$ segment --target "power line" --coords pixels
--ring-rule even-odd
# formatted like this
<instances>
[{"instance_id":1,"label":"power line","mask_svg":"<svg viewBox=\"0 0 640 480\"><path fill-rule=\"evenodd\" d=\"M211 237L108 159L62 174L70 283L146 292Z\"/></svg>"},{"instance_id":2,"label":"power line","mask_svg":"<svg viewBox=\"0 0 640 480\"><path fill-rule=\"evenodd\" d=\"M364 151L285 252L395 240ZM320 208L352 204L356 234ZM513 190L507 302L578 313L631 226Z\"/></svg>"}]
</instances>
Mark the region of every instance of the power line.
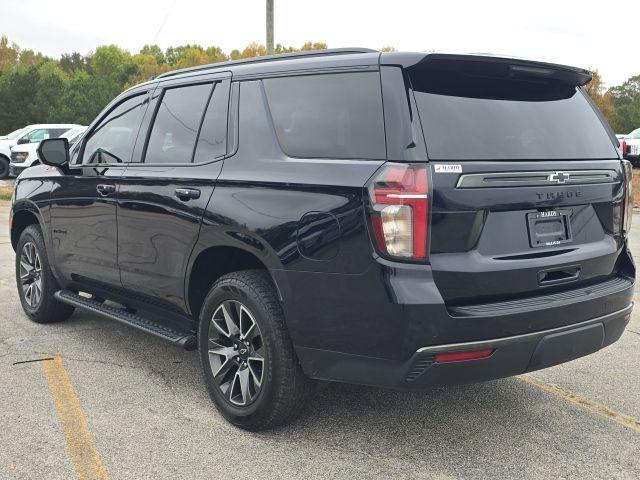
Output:
<instances>
[{"instance_id":1,"label":"power line","mask_svg":"<svg viewBox=\"0 0 640 480\"><path fill-rule=\"evenodd\" d=\"M172 11L174 6L175 6L176 0L173 0L173 1L165 16L163 21L158 30L151 44L155 44L156 40L166 23L169 17L169 16Z\"/></svg>"}]
</instances>

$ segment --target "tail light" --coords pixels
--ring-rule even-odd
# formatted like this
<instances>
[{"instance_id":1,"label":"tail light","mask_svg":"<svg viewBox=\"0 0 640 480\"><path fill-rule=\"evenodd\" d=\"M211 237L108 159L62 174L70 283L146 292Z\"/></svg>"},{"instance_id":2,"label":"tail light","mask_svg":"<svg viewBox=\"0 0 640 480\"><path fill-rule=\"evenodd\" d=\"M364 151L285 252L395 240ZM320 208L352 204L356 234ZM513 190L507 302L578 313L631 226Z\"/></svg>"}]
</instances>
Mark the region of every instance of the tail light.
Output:
<instances>
[{"instance_id":1,"label":"tail light","mask_svg":"<svg viewBox=\"0 0 640 480\"><path fill-rule=\"evenodd\" d=\"M621 149L623 157L624 158L628 157L627 156L627 144L626 140L623 140L621 145Z\"/></svg>"},{"instance_id":2,"label":"tail light","mask_svg":"<svg viewBox=\"0 0 640 480\"><path fill-rule=\"evenodd\" d=\"M633 209L632 174L633 170L632 165L629 161L622 161L624 173L624 179L625 183L624 188L624 200L623 223L622 228L625 235L630 231L632 220Z\"/></svg>"},{"instance_id":3,"label":"tail light","mask_svg":"<svg viewBox=\"0 0 640 480\"><path fill-rule=\"evenodd\" d=\"M368 186L370 203L369 213L373 238L376 249L380 255L389 259L422 262L426 262L428 258L429 220L429 177L427 164L404 164L388 163L377 173Z\"/></svg>"}]
</instances>

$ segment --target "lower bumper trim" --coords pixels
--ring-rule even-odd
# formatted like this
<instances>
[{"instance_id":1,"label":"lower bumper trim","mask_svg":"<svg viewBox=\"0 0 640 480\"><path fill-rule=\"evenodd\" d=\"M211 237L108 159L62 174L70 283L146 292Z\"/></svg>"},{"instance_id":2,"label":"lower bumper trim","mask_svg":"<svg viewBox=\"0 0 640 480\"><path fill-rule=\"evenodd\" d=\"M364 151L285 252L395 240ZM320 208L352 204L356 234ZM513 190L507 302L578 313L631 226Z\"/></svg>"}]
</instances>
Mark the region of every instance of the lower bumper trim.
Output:
<instances>
[{"instance_id":1,"label":"lower bumper trim","mask_svg":"<svg viewBox=\"0 0 640 480\"><path fill-rule=\"evenodd\" d=\"M628 324L633 305L631 304L621 310L577 324L511 337L473 342L433 346L421 348L407 361L400 362L303 347L295 348L304 370L308 376L318 379L406 390L420 390L434 386L471 383L516 375L569 361L595 352L617 341ZM441 352L481 350L487 348L496 350L487 358L441 363L435 362L436 354Z\"/></svg>"},{"instance_id":2,"label":"lower bumper trim","mask_svg":"<svg viewBox=\"0 0 640 480\"><path fill-rule=\"evenodd\" d=\"M528 342L532 339L540 338L548 335L576 329L596 323L605 321L609 318L628 315L632 312L633 303L623 309L600 317L575 324L521 335L481 341L424 347L417 350L416 354L433 354L450 351L462 351L479 350L487 348L497 348L509 345Z\"/></svg>"}]
</instances>

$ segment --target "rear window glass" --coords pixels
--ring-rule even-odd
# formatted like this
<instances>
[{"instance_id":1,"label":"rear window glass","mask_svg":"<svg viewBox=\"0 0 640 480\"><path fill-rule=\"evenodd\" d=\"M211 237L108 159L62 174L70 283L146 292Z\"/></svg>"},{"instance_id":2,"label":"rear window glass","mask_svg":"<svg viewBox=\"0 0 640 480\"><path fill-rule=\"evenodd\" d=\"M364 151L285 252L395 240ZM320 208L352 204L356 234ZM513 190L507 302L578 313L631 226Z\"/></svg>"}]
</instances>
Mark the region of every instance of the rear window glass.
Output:
<instances>
[{"instance_id":1,"label":"rear window glass","mask_svg":"<svg viewBox=\"0 0 640 480\"><path fill-rule=\"evenodd\" d=\"M575 87L557 82L528 81L464 75L432 70L410 74L427 146L429 158L435 160L531 160L616 158L616 151L604 127L584 95Z\"/></svg>"},{"instance_id":2,"label":"rear window glass","mask_svg":"<svg viewBox=\"0 0 640 480\"><path fill-rule=\"evenodd\" d=\"M265 79L264 84L279 143L286 154L295 157L364 159L380 159L386 156L379 72L362 72L358 73L312 75L281 78Z\"/></svg>"}]
</instances>

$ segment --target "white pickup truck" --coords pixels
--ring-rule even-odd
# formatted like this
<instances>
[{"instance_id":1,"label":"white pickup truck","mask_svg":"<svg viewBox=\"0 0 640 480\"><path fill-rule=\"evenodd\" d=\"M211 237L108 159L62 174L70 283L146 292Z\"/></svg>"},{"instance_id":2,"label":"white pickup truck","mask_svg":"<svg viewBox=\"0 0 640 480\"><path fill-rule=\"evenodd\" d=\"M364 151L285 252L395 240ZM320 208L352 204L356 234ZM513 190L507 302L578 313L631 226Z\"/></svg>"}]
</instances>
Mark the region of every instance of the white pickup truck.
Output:
<instances>
[{"instance_id":1,"label":"white pickup truck","mask_svg":"<svg viewBox=\"0 0 640 480\"><path fill-rule=\"evenodd\" d=\"M622 136L619 139L624 157L628 159L635 166L640 166L640 128L639 128L626 135Z\"/></svg>"},{"instance_id":2,"label":"white pickup truck","mask_svg":"<svg viewBox=\"0 0 640 480\"><path fill-rule=\"evenodd\" d=\"M3 137L0 137L0 179L6 178L9 174L9 169L11 153L11 146L34 143L38 144L41 140L58 137L70 129L82 127L80 125L70 124L34 124L15 131Z\"/></svg>"},{"instance_id":3,"label":"white pickup truck","mask_svg":"<svg viewBox=\"0 0 640 480\"><path fill-rule=\"evenodd\" d=\"M39 143L33 143L18 145L11 147L10 175L13 177L17 177L25 169L40 163L37 150ZM70 146L74 145L77 140L81 138L83 133L86 131L86 127L82 126L76 126L59 136L62 138L67 138Z\"/></svg>"}]
</instances>

